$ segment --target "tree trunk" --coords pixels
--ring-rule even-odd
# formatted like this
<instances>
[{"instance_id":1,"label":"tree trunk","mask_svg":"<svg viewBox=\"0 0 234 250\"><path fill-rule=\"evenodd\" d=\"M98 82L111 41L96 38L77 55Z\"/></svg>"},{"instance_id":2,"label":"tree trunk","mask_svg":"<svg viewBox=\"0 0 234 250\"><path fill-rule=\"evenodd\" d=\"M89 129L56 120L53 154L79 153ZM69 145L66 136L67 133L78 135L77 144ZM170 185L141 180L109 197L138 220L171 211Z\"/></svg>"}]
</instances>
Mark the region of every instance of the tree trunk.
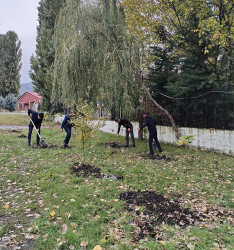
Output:
<instances>
[{"instance_id":1,"label":"tree trunk","mask_svg":"<svg viewBox=\"0 0 234 250\"><path fill-rule=\"evenodd\" d=\"M139 126L140 128L143 124L143 120L142 113L140 114L138 114L138 120ZM138 133L138 138L142 140L143 140L143 130L139 130Z\"/></svg>"},{"instance_id":2,"label":"tree trunk","mask_svg":"<svg viewBox=\"0 0 234 250\"><path fill-rule=\"evenodd\" d=\"M175 123L173 118L167 110L162 107L154 100L149 91L146 87L143 81L143 74L141 70L141 84L143 88L148 96L150 100L162 114L167 115L165 116L169 119L173 129L175 133L176 139L178 140L180 136L181 136Z\"/></svg>"}]
</instances>

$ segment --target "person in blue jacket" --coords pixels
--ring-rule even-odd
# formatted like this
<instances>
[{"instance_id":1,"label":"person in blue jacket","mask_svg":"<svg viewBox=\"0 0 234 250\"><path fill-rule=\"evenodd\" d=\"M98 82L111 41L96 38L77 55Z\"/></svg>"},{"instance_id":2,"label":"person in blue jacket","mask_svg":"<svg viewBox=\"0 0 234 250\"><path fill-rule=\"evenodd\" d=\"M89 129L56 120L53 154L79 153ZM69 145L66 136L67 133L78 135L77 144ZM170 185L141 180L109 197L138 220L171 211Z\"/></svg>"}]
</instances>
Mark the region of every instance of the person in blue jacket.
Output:
<instances>
[{"instance_id":1,"label":"person in blue jacket","mask_svg":"<svg viewBox=\"0 0 234 250\"><path fill-rule=\"evenodd\" d=\"M132 146L135 147L135 142L133 130L133 126L130 121L125 118L118 118L114 120L118 123L117 137L118 135L119 137L119 133L120 131L121 125L125 127L126 129L126 144L125 146L126 148L129 147L129 133L130 133L132 140Z\"/></svg>"},{"instance_id":2,"label":"person in blue jacket","mask_svg":"<svg viewBox=\"0 0 234 250\"><path fill-rule=\"evenodd\" d=\"M34 127L33 124L34 122L34 124L36 128L38 133L40 134L40 130L41 124L43 120L44 115L43 113L39 113L35 111L31 110L33 109L28 109L28 115L31 119L29 124L28 127L29 125L28 138L28 146L32 145L31 144L31 135ZM37 133L37 146L41 145L40 144L40 138ZM33 120L33 123L32 122Z\"/></svg>"},{"instance_id":3,"label":"person in blue jacket","mask_svg":"<svg viewBox=\"0 0 234 250\"><path fill-rule=\"evenodd\" d=\"M69 118L76 116L76 112L75 111L71 111L73 112L66 114L61 125L61 132L63 132L63 128L66 132L66 136L65 139L63 143L63 145L65 148L68 147L68 144L71 137L71 128L75 126L73 125L75 124L71 123L71 119Z\"/></svg>"},{"instance_id":4,"label":"person in blue jacket","mask_svg":"<svg viewBox=\"0 0 234 250\"><path fill-rule=\"evenodd\" d=\"M157 137L157 131L156 124L156 120L147 113L143 113L144 120L144 124L139 128L137 129L140 130L147 126L148 127L149 135L149 144L150 154L148 154L152 156L154 155L152 143L153 143L153 139L154 139L158 149L159 149L160 154L162 151L162 149Z\"/></svg>"}]
</instances>

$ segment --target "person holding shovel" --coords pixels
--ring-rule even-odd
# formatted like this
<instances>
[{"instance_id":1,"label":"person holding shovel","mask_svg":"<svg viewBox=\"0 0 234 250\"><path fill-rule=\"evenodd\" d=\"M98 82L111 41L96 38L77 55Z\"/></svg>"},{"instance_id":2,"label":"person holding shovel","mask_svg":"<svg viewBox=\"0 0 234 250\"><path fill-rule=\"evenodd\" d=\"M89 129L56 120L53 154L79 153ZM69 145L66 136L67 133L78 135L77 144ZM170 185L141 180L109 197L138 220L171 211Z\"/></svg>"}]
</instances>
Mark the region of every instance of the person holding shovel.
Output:
<instances>
[{"instance_id":1,"label":"person holding shovel","mask_svg":"<svg viewBox=\"0 0 234 250\"><path fill-rule=\"evenodd\" d=\"M36 133L37 131L37 146L40 146L40 138L38 134L40 134L40 129L43 119L44 115L43 113L39 113L30 109L28 109L28 115L30 118L29 128L28 135L28 146L32 145L31 144L31 135L33 130L34 124L35 126L36 131L37 129Z\"/></svg>"},{"instance_id":2,"label":"person holding shovel","mask_svg":"<svg viewBox=\"0 0 234 250\"><path fill-rule=\"evenodd\" d=\"M132 140L132 146L135 147L135 142L133 130L133 126L130 121L125 118L118 118L114 120L118 123L118 127L117 136L119 136L119 134L121 126L122 124L126 129L126 144L125 146L126 148L129 147L129 133L130 133Z\"/></svg>"},{"instance_id":3,"label":"person holding shovel","mask_svg":"<svg viewBox=\"0 0 234 250\"><path fill-rule=\"evenodd\" d=\"M61 125L61 132L63 132L63 128L66 132L66 136L65 139L63 143L64 148L67 148L71 137L71 128L74 127L74 123L71 123L71 119L69 118L76 116L76 112L75 111L71 111L73 112L66 114Z\"/></svg>"},{"instance_id":4,"label":"person holding shovel","mask_svg":"<svg viewBox=\"0 0 234 250\"><path fill-rule=\"evenodd\" d=\"M147 126L148 127L149 135L149 147L150 151L149 155L152 156L154 155L152 143L153 143L153 139L154 139L158 149L159 149L160 154L162 151L162 149L158 140L157 135L156 120L147 113L143 113L144 120L144 124L139 128L136 129L140 130Z\"/></svg>"}]
</instances>

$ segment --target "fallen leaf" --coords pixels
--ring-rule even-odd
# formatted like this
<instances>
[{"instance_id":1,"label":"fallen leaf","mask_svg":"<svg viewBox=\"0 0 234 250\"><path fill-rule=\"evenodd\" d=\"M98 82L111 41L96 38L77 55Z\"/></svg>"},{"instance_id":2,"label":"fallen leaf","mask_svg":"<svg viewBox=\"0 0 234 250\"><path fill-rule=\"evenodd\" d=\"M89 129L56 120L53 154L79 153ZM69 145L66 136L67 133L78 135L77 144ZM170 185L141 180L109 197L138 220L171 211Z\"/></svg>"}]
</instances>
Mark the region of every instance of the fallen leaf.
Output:
<instances>
[{"instance_id":1,"label":"fallen leaf","mask_svg":"<svg viewBox=\"0 0 234 250\"><path fill-rule=\"evenodd\" d=\"M102 247L100 245L96 245L93 249L94 250L102 250Z\"/></svg>"},{"instance_id":2,"label":"fallen leaf","mask_svg":"<svg viewBox=\"0 0 234 250\"><path fill-rule=\"evenodd\" d=\"M195 245L194 245L190 243L188 243L187 246L190 250L194 250L195 249Z\"/></svg>"},{"instance_id":3,"label":"fallen leaf","mask_svg":"<svg viewBox=\"0 0 234 250\"><path fill-rule=\"evenodd\" d=\"M117 203L119 200L120 199L113 199L113 201Z\"/></svg>"},{"instance_id":4,"label":"fallen leaf","mask_svg":"<svg viewBox=\"0 0 234 250\"><path fill-rule=\"evenodd\" d=\"M26 233L25 235L25 239L34 239L36 237L32 234L30 234Z\"/></svg>"},{"instance_id":5,"label":"fallen leaf","mask_svg":"<svg viewBox=\"0 0 234 250\"><path fill-rule=\"evenodd\" d=\"M52 210L50 213L49 219L53 219L56 213Z\"/></svg>"},{"instance_id":6,"label":"fallen leaf","mask_svg":"<svg viewBox=\"0 0 234 250\"><path fill-rule=\"evenodd\" d=\"M77 224L73 222L70 223L71 227L77 227Z\"/></svg>"},{"instance_id":7,"label":"fallen leaf","mask_svg":"<svg viewBox=\"0 0 234 250\"><path fill-rule=\"evenodd\" d=\"M86 247L88 244L88 242L82 241L81 240L80 246L82 247Z\"/></svg>"},{"instance_id":8,"label":"fallen leaf","mask_svg":"<svg viewBox=\"0 0 234 250\"><path fill-rule=\"evenodd\" d=\"M64 224L62 225L61 234L65 234L67 232L68 228L67 224Z\"/></svg>"},{"instance_id":9,"label":"fallen leaf","mask_svg":"<svg viewBox=\"0 0 234 250\"><path fill-rule=\"evenodd\" d=\"M104 238L100 240L101 245L102 244L106 242L106 239Z\"/></svg>"}]
</instances>

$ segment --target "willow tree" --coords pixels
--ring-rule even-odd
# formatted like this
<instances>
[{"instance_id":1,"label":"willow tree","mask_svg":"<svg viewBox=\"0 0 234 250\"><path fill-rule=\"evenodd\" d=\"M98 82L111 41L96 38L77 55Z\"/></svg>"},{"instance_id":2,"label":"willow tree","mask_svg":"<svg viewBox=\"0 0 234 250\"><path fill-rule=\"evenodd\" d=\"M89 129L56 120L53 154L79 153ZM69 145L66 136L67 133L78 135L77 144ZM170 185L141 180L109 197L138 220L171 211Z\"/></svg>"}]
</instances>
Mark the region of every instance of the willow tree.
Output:
<instances>
[{"instance_id":1,"label":"willow tree","mask_svg":"<svg viewBox=\"0 0 234 250\"><path fill-rule=\"evenodd\" d=\"M118 115L122 112L126 115L133 114L139 105L139 98L140 94L139 87L140 81L136 81L132 72L131 67L134 62L135 67L139 67L140 53L137 45L126 32L124 11L119 1L115 0L111 1L105 0L96 2L92 4L82 3L78 1L67 0L66 4L61 12L56 26L54 39L55 53L53 90L52 98L54 103L60 102L67 106L71 106L80 98L88 102L92 102L95 106L104 105L114 116Z\"/></svg>"}]
</instances>

